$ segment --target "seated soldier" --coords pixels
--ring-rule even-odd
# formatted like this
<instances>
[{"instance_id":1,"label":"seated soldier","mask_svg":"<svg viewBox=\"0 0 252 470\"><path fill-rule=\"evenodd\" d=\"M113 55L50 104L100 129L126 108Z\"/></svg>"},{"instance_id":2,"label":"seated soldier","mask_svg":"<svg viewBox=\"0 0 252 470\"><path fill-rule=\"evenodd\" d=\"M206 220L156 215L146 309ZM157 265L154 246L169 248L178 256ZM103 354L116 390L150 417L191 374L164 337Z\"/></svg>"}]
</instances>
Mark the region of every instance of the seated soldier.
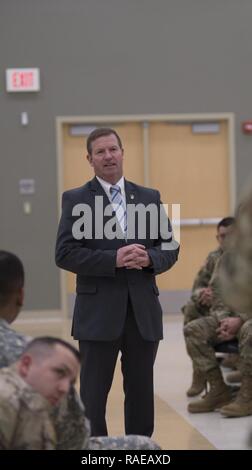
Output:
<instances>
[{"instance_id":1,"label":"seated soldier","mask_svg":"<svg viewBox=\"0 0 252 470\"><path fill-rule=\"evenodd\" d=\"M232 236L232 243L230 248L223 258L222 264L220 270L220 279L223 297L225 301L235 309L245 312L248 318L250 319L244 332L248 344L247 353L243 355L240 367L241 371L241 379L242 385L239 393L235 400L227 406L221 410L224 415L229 416L240 416L240 409L246 407L248 412L245 414L252 414L252 360L251 356L252 338L252 291L251 287L252 283L252 188L251 181L244 191L241 197L237 212L236 223L236 229ZM252 446L252 432L250 435L250 443ZM245 329L246 323L243 326Z\"/></svg>"},{"instance_id":2,"label":"seated soldier","mask_svg":"<svg viewBox=\"0 0 252 470\"><path fill-rule=\"evenodd\" d=\"M214 251L210 252L203 266L198 273L193 284L191 297L187 304L182 308L182 312L184 315L184 325L195 319L209 315L212 303L212 292L210 282L213 273L217 262L221 256L225 247L225 238L232 228L234 221L234 217L225 217L218 224L216 238L219 244L218 248ZM193 368L193 375L191 387L187 391L187 396L193 396L197 395L203 391L206 385L205 375L198 369Z\"/></svg>"},{"instance_id":3,"label":"seated soldier","mask_svg":"<svg viewBox=\"0 0 252 470\"><path fill-rule=\"evenodd\" d=\"M79 352L69 344L59 339L46 337L42 337L33 340L28 344L18 360L12 366L0 369L0 449L5 450L11 449L20 450L47 450L56 448L56 437L55 430L50 417L50 407L58 404L67 393L76 380L80 365L80 359Z\"/></svg>"},{"instance_id":4,"label":"seated soldier","mask_svg":"<svg viewBox=\"0 0 252 470\"><path fill-rule=\"evenodd\" d=\"M88 419L86 418L84 408L73 386L71 386L69 391L66 396L62 398L60 404L50 407L49 411L56 434L56 449L108 449L112 448L121 449L159 449L160 447L149 438L142 436L102 437L90 438L90 427ZM9 326L17 317L23 304L24 294L24 271L23 266L19 258L13 254L5 251L0 250L0 368L8 366L14 362L20 357L31 338L22 334L18 333Z\"/></svg>"},{"instance_id":5,"label":"seated soldier","mask_svg":"<svg viewBox=\"0 0 252 470\"><path fill-rule=\"evenodd\" d=\"M241 400L240 391L237 396L240 405L238 410L236 416L244 416L252 413L252 401L247 391L249 382L246 371L252 364L251 347L250 339L251 331L251 324L246 314L239 314L235 312L223 303L222 296L220 290L220 272L222 261L222 256L218 262L212 277L211 284L213 295L213 301L209 316L197 319L185 325L184 330L187 351L191 358L195 367L205 373L210 389L202 399L193 402L188 405L188 411L193 413L210 412L222 408L222 413L228 415L227 407L221 408L233 401L230 389L224 382L220 368L216 358L214 346L220 342L226 341L232 338L237 337L239 341L240 361L240 370L244 370L243 382L246 392Z\"/></svg>"}]
</instances>

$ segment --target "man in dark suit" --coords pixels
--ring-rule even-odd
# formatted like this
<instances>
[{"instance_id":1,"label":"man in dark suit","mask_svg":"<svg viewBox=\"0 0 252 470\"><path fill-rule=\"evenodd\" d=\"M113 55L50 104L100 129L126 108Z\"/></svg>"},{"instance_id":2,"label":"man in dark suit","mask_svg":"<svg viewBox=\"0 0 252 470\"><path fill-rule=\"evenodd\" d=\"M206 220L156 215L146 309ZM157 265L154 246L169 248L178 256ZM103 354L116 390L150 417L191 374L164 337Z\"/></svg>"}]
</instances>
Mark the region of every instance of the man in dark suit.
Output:
<instances>
[{"instance_id":1,"label":"man in dark suit","mask_svg":"<svg viewBox=\"0 0 252 470\"><path fill-rule=\"evenodd\" d=\"M62 215L59 227L56 246L56 264L60 267L77 274L77 294L74 311L72 334L79 342L81 357L81 396L86 408L86 412L91 422L92 435L107 435L107 429L105 417L107 398L111 386L118 353L121 351L121 363L125 401L125 433L152 436L154 424L153 369L159 341L162 337L162 312L158 297L158 289L155 282L155 276L171 268L177 259L179 247L172 237L169 221L160 216L160 196L158 191L142 187L124 180L123 173L123 150L120 138L112 128L98 128L90 134L87 141L88 161L94 169L95 177L82 187L67 191L63 194ZM164 239L160 232L160 219L162 219L162 234L166 225L168 235ZM136 217L130 217L131 207L139 207Z\"/></svg>"}]
</instances>

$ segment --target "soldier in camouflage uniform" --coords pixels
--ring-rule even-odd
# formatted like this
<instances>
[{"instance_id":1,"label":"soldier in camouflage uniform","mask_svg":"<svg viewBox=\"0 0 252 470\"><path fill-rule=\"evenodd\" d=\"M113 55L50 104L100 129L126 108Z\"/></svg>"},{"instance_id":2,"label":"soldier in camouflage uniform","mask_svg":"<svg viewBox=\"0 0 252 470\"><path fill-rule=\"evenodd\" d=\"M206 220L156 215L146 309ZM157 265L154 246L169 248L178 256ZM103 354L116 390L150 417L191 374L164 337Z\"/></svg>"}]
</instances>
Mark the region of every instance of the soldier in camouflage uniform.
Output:
<instances>
[{"instance_id":1,"label":"soldier in camouflage uniform","mask_svg":"<svg viewBox=\"0 0 252 470\"><path fill-rule=\"evenodd\" d=\"M184 326L191 321L202 317L208 316L211 308L212 300L212 292L210 284L210 281L214 271L216 264L223 253L223 251L225 244L225 237L229 232L234 222L234 217L226 217L219 222L217 226L217 233L216 237L220 246L214 251L210 252L204 264L198 273L193 284L191 297L187 304L181 308L184 315ZM197 368L193 368L193 372L192 383L190 387L187 391L187 396L191 397L197 395L203 391L206 385L206 380L205 375Z\"/></svg>"},{"instance_id":2,"label":"soldier in camouflage uniform","mask_svg":"<svg viewBox=\"0 0 252 470\"><path fill-rule=\"evenodd\" d=\"M249 414L252 414L252 360L251 356L252 342L252 243L252 186L251 181L245 189L241 197L237 212L235 230L232 236L230 248L223 258L223 261L220 270L220 278L223 297L227 303L235 309L245 312L249 320L243 326L243 328L248 325L246 333L244 333L248 345L247 354L243 356L243 361L240 365L242 386L236 400L222 411L228 416L235 416L239 413L241 408ZM250 443L252 446L252 431L250 437Z\"/></svg>"},{"instance_id":3,"label":"soldier in camouflage uniform","mask_svg":"<svg viewBox=\"0 0 252 470\"><path fill-rule=\"evenodd\" d=\"M80 354L72 345L58 338L42 337L33 340L27 345L20 357L11 367L2 368L0 372L0 449L42 450L55 449L57 436L50 415L50 408L59 403L68 392L72 384L76 381L80 368Z\"/></svg>"},{"instance_id":4,"label":"soldier in camouflage uniform","mask_svg":"<svg viewBox=\"0 0 252 470\"><path fill-rule=\"evenodd\" d=\"M187 351L191 358L195 367L206 374L206 378L210 386L209 392L201 399L193 402L188 405L188 411L193 413L210 412L220 408L221 413L227 416L244 416L252 414L252 399L248 402L246 398L246 391L250 382L248 377L252 367L252 350L251 346L252 322L246 314L237 313L229 307L223 303L222 294L220 287L220 271L225 253L219 260L216 266L210 283L213 294L212 306L209 316L195 320L185 325L184 330ZM242 386L236 398L234 403L230 403L232 399L231 392L224 382L220 368L216 358L214 346L219 343L233 338L238 337L240 354L239 359L239 368L242 374Z\"/></svg>"},{"instance_id":5,"label":"soldier in camouflage uniform","mask_svg":"<svg viewBox=\"0 0 252 470\"><path fill-rule=\"evenodd\" d=\"M50 414L55 432L54 437L48 440L59 450L90 449L107 449L111 448L124 449L159 449L159 446L150 439L143 436L103 437L90 438L90 425L88 420L85 415L84 407L78 395L73 386L65 398L61 401L60 405L50 408ZM16 256L11 253L0 250L0 368L7 367L18 359L31 338L21 334L12 329L9 324L13 322L17 316L22 306L23 302L24 272L22 263ZM33 426L28 426L27 431L23 429L24 435L27 432L33 434Z\"/></svg>"},{"instance_id":6,"label":"soldier in camouflage uniform","mask_svg":"<svg viewBox=\"0 0 252 470\"><path fill-rule=\"evenodd\" d=\"M231 305L234 309L243 311L252 317L252 236L252 182L245 190L242 195L240 203L238 207L236 220L236 227L231 240L232 244L228 252L223 260L221 272L221 281L224 300Z\"/></svg>"}]
</instances>

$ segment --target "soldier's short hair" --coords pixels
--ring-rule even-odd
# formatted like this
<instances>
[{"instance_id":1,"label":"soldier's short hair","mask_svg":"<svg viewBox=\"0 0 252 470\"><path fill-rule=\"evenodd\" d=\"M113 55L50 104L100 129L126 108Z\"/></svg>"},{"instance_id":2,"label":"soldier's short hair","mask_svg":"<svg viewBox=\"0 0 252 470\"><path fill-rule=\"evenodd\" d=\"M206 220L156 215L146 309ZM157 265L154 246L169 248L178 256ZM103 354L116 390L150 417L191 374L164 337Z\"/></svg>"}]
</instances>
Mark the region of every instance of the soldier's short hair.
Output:
<instances>
[{"instance_id":1,"label":"soldier's short hair","mask_svg":"<svg viewBox=\"0 0 252 470\"><path fill-rule=\"evenodd\" d=\"M217 226L217 230L221 227L228 227L234 224L235 220L235 218L230 216L231 217L226 217L221 220L218 224Z\"/></svg>"},{"instance_id":2,"label":"soldier's short hair","mask_svg":"<svg viewBox=\"0 0 252 470\"><path fill-rule=\"evenodd\" d=\"M20 259L14 254L8 251L0 250L0 307L5 306L8 302L12 294L20 288L24 287L24 270L23 265Z\"/></svg>"},{"instance_id":3,"label":"soldier's short hair","mask_svg":"<svg viewBox=\"0 0 252 470\"><path fill-rule=\"evenodd\" d=\"M38 337L34 339L28 343L23 351L21 356L22 356L28 353L34 356L42 359L50 355L52 351L56 345L61 345L70 350L80 364L80 353L76 348L66 341L62 339L54 337L48 336L43 337Z\"/></svg>"},{"instance_id":4,"label":"soldier's short hair","mask_svg":"<svg viewBox=\"0 0 252 470\"><path fill-rule=\"evenodd\" d=\"M118 144L121 149L122 149L122 143L120 138L118 134L114 129L105 127L99 127L101 128L97 128L90 133L87 140L87 150L89 155L93 154L92 153L92 143L96 140L101 137L105 137L110 135L113 134L117 139Z\"/></svg>"}]
</instances>

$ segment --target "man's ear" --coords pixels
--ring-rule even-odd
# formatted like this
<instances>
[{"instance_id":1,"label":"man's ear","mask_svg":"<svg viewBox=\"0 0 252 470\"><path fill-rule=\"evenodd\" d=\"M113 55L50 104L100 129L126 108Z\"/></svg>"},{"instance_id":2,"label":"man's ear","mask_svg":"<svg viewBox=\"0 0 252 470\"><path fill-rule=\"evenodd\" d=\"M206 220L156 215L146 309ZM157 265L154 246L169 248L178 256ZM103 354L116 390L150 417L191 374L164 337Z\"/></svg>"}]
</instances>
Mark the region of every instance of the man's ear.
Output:
<instances>
[{"instance_id":1,"label":"man's ear","mask_svg":"<svg viewBox=\"0 0 252 470\"><path fill-rule=\"evenodd\" d=\"M24 354L19 360L18 370L19 370L20 375L22 378L26 378L27 376L32 363L32 358L30 354Z\"/></svg>"},{"instance_id":2,"label":"man's ear","mask_svg":"<svg viewBox=\"0 0 252 470\"><path fill-rule=\"evenodd\" d=\"M24 302L24 289L23 287L19 289L16 302L16 304L20 309L23 306Z\"/></svg>"},{"instance_id":3,"label":"man's ear","mask_svg":"<svg viewBox=\"0 0 252 470\"><path fill-rule=\"evenodd\" d=\"M91 166L93 166L92 156L89 154L87 154L87 157L86 157Z\"/></svg>"}]
</instances>

